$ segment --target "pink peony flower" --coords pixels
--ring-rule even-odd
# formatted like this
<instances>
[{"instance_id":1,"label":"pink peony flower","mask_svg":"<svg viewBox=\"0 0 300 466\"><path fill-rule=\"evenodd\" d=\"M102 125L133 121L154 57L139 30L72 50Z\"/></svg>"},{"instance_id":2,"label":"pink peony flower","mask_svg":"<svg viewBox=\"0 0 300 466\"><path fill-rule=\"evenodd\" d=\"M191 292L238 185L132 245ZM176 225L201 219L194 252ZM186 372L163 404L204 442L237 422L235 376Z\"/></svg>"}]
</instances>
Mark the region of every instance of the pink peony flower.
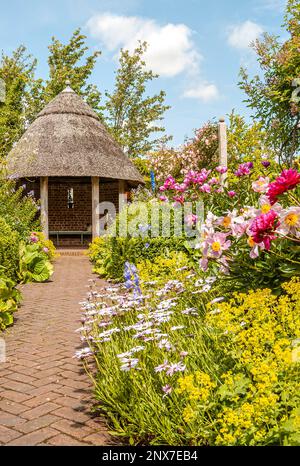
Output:
<instances>
[{"instance_id":1,"label":"pink peony flower","mask_svg":"<svg viewBox=\"0 0 300 466\"><path fill-rule=\"evenodd\" d=\"M249 256L251 257L249 258L256 259L259 255L259 249L265 249L265 246L263 242L259 243L255 243L254 239L250 236L249 235L248 241L247 239L248 244L251 248Z\"/></svg>"},{"instance_id":2,"label":"pink peony flower","mask_svg":"<svg viewBox=\"0 0 300 466\"><path fill-rule=\"evenodd\" d=\"M226 173L228 169L226 168L228 167L222 166L218 166L217 168L216 166L216 171L221 174L222 174Z\"/></svg>"},{"instance_id":3,"label":"pink peony flower","mask_svg":"<svg viewBox=\"0 0 300 466\"><path fill-rule=\"evenodd\" d=\"M259 202L260 208L255 210L255 216L257 216L261 214L265 214L269 212L271 209L278 214L282 211L282 207L277 201L275 204L271 205L269 198L264 193L261 197L260 195Z\"/></svg>"},{"instance_id":4,"label":"pink peony flower","mask_svg":"<svg viewBox=\"0 0 300 466\"><path fill-rule=\"evenodd\" d=\"M252 189L256 192L260 193L264 193L267 191L269 183L269 177L260 177L260 178L252 183Z\"/></svg>"},{"instance_id":5,"label":"pink peony flower","mask_svg":"<svg viewBox=\"0 0 300 466\"><path fill-rule=\"evenodd\" d=\"M211 192L211 188L209 184L207 183L203 184L200 188L201 193L202 192L209 193Z\"/></svg>"},{"instance_id":6,"label":"pink peony flower","mask_svg":"<svg viewBox=\"0 0 300 466\"><path fill-rule=\"evenodd\" d=\"M158 197L160 198L159 199L163 202L167 201L168 199L166 196L162 195Z\"/></svg>"},{"instance_id":7,"label":"pink peony flower","mask_svg":"<svg viewBox=\"0 0 300 466\"><path fill-rule=\"evenodd\" d=\"M180 196L174 196L173 199L174 201L183 205L184 203L184 196L182 195L178 195Z\"/></svg>"},{"instance_id":8,"label":"pink peony flower","mask_svg":"<svg viewBox=\"0 0 300 466\"><path fill-rule=\"evenodd\" d=\"M293 207L295 206L288 208L281 211L280 216L280 225L278 229L277 230L278 232L284 235L293 235L298 238L300 237L300 207Z\"/></svg>"},{"instance_id":9,"label":"pink peony flower","mask_svg":"<svg viewBox=\"0 0 300 466\"><path fill-rule=\"evenodd\" d=\"M272 240L276 239L275 230L279 226L278 217L277 213L273 210L270 210L267 214L262 214L253 220L251 224L249 229L251 233L251 236L254 242L258 244L263 242L266 250L270 249Z\"/></svg>"},{"instance_id":10,"label":"pink peony flower","mask_svg":"<svg viewBox=\"0 0 300 466\"><path fill-rule=\"evenodd\" d=\"M232 190L230 191L228 191L228 196L232 198L236 196L236 192Z\"/></svg>"},{"instance_id":11,"label":"pink peony flower","mask_svg":"<svg viewBox=\"0 0 300 466\"><path fill-rule=\"evenodd\" d=\"M221 257L222 253L230 247L231 243L231 241L227 240L227 238L228 234L219 232L215 233L211 236L212 237L207 238L206 242L209 246L209 252L211 256L217 258Z\"/></svg>"},{"instance_id":12,"label":"pink peony flower","mask_svg":"<svg viewBox=\"0 0 300 466\"><path fill-rule=\"evenodd\" d=\"M253 163L251 162L247 162L239 165L238 169L235 171L235 175L238 177L245 176L250 174L251 170L253 167Z\"/></svg>"},{"instance_id":13,"label":"pink peony flower","mask_svg":"<svg viewBox=\"0 0 300 466\"><path fill-rule=\"evenodd\" d=\"M212 177L208 182L209 185L219 184L219 182L220 182L218 178L214 177Z\"/></svg>"},{"instance_id":14,"label":"pink peony flower","mask_svg":"<svg viewBox=\"0 0 300 466\"><path fill-rule=\"evenodd\" d=\"M297 170L289 169L285 169L287 170L283 170L280 176L276 178L275 182L270 183L267 191L267 195L269 199L271 204L273 204L277 201L279 196L287 191L295 188L300 182L300 173L297 172Z\"/></svg>"}]
</instances>

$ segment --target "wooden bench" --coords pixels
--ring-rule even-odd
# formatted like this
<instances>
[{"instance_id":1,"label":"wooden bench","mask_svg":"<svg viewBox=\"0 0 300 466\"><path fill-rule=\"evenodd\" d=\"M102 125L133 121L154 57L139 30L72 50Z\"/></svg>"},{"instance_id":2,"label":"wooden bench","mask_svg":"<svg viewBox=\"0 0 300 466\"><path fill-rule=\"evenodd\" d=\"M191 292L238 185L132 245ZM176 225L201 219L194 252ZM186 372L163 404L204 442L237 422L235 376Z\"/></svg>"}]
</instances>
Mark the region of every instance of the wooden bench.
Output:
<instances>
[{"instance_id":1,"label":"wooden bench","mask_svg":"<svg viewBox=\"0 0 300 466\"><path fill-rule=\"evenodd\" d=\"M84 236L91 236L93 232L89 231L50 231L49 234L50 235L56 236L57 244L58 247L59 245L59 236L75 236L79 235L81 239L81 245L83 245L83 240Z\"/></svg>"}]
</instances>

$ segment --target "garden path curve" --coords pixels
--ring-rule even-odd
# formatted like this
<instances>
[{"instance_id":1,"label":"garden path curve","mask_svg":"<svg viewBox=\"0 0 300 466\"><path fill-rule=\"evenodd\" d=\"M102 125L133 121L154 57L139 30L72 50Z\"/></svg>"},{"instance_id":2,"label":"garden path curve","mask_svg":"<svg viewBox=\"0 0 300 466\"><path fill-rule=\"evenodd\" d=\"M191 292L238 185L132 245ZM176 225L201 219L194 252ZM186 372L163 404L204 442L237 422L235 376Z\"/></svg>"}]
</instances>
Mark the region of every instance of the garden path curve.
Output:
<instances>
[{"instance_id":1,"label":"garden path curve","mask_svg":"<svg viewBox=\"0 0 300 466\"><path fill-rule=\"evenodd\" d=\"M104 421L98 418L92 418L90 410L93 397L91 384L88 377L82 369L80 361L73 358L74 352L80 345L79 335L75 331L80 325L80 307L78 303L84 298L87 291L88 279L92 278L91 266L87 257L82 255L63 255L56 261L53 279L49 283L24 285L23 290L23 305L15 315L17 320L14 326L4 334L6 344L7 362L0 364L0 445L111 445L110 438L105 429Z\"/></svg>"}]
</instances>

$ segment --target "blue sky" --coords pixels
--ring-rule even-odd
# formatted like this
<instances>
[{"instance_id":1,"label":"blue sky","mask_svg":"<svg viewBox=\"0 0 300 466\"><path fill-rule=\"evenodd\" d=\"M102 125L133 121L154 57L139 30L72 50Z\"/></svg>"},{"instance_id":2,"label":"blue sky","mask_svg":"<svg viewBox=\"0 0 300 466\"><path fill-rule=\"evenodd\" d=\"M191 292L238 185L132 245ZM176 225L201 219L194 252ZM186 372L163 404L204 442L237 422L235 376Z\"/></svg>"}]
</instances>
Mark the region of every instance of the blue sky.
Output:
<instances>
[{"instance_id":1,"label":"blue sky","mask_svg":"<svg viewBox=\"0 0 300 466\"><path fill-rule=\"evenodd\" d=\"M63 41L67 41L76 27L80 27L88 37L88 44L92 50L98 48L102 51L91 80L103 91L112 89L119 48L122 47L132 49L138 39L147 40L150 44L146 59L147 65L161 75L151 87L151 91L163 89L167 92L167 102L173 107L166 113L165 123L168 133L174 135L174 144L181 144L186 136L191 136L194 128L201 126L207 120L228 114L233 109L246 116L250 115L243 101L244 96L237 86L239 69L241 65L247 66L251 74L257 72L255 56L248 46L250 41L265 31L284 37L281 27L283 20L284 0L94 0L12 0L8 2L0 1L0 48L9 54L21 43L25 45L30 53L39 60L37 76L47 77L47 48L53 35Z\"/></svg>"}]
</instances>

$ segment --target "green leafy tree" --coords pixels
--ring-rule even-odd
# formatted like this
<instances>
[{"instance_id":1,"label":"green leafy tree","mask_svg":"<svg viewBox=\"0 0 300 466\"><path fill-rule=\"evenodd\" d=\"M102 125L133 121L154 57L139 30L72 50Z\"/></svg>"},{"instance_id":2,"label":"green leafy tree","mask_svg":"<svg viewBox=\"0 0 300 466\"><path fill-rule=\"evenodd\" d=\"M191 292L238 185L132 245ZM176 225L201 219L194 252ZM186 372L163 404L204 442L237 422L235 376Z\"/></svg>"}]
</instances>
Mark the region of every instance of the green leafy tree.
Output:
<instances>
[{"instance_id":1,"label":"green leafy tree","mask_svg":"<svg viewBox=\"0 0 300 466\"><path fill-rule=\"evenodd\" d=\"M116 73L116 77L115 86L112 94L106 92L107 101L105 106L107 113L107 124L112 134L129 156L133 158L147 153L171 138L163 134L166 129L158 123L163 119L164 112L170 108L165 102L165 92L161 91L157 94L150 96L145 95L147 84L159 76L151 71L147 70L143 58L143 56L147 49L147 45L144 41L136 48L131 55L128 50L121 49L119 67Z\"/></svg>"},{"instance_id":2,"label":"green leafy tree","mask_svg":"<svg viewBox=\"0 0 300 466\"><path fill-rule=\"evenodd\" d=\"M267 131L263 129L263 123L256 121L251 124L247 124L244 117L232 111L229 117L229 122L227 135L228 139L228 160L231 168L244 161L260 162L262 159L266 158L270 160L274 159L275 154L269 143Z\"/></svg>"},{"instance_id":3,"label":"green leafy tree","mask_svg":"<svg viewBox=\"0 0 300 466\"><path fill-rule=\"evenodd\" d=\"M29 120L32 121L40 110L66 87L66 82L69 81L71 86L75 92L82 96L91 107L102 117L100 101L101 101L101 94L95 85L87 83L94 69L97 59L102 52L96 51L90 55L85 56L88 49L86 45L86 36L81 33L80 29L76 29L68 43L64 44L54 37L52 38L52 42L49 47L49 56L48 60L49 70L49 77L44 84L41 80L38 81L31 94L31 114Z\"/></svg>"},{"instance_id":4,"label":"green leafy tree","mask_svg":"<svg viewBox=\"0 0 300 466\"><path fill-rule=\"evenodd\" d=\"M268 130L270 142L276 151L280 161L291 164L300 147L300 136L299 132L300 114L299 96L300 80L300 5L299 0L288 0L284 22L284 26L290 37L284 43L280 42L279 38L265 33L262 40L256 40L253 47L257 54L259 64L262 71L262 76L254 76L251 80L245 69L241 69L241 78L240 87L246 92L248 105L254 112L253 117L262 123L263 128Z\"/></svg>"},{"instance_id":5,"label":"green leafy tree","mask_svg":"<svg viewBox=\"0 0 300 466\"><path fill-rule=\"evenodd\" d=\"M26 105L33 90L35 67L36 69L36 62L27 52L25 46L20 46L9 56L2 53L0 64L0 79L4 81L5 93L0 103L0 160L5 157L12 147L14 142L19 139L24 131L26 123Z\"/></svg>"}]
</instances>

